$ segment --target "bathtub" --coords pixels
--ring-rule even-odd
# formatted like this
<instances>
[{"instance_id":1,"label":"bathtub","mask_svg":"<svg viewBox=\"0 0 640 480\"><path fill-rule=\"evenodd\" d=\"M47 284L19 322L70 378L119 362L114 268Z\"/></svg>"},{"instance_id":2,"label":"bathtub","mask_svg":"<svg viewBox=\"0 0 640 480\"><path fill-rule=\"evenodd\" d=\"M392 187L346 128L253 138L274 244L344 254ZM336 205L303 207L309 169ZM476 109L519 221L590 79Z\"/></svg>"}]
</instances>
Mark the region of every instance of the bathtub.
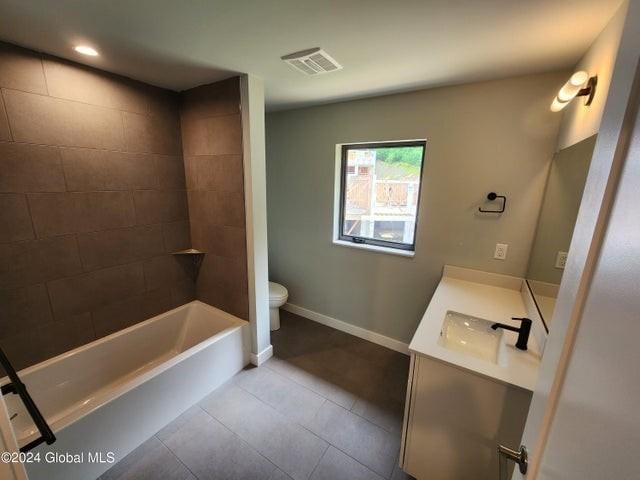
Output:
<instances>
[{"instance_id":1,"label":"bathtub","mask_svg":"<svg viewBox=\"0 0 640 480\"><path fill-rule=\"evenodd\" d=\"M117 462L157 431L242 369L249 362L250 346L249 323L196 300L96 341L21 371L19 375L57 437L57 441L49 446L43 444L31 451L40 455L40 462L25 464L30 480L93 480L112 466L111 456ZM39 435L17 395L6 395L4 399L10 416L16 415L11 422L15 436L21 447Z\"/></svg>"}]
</instances>

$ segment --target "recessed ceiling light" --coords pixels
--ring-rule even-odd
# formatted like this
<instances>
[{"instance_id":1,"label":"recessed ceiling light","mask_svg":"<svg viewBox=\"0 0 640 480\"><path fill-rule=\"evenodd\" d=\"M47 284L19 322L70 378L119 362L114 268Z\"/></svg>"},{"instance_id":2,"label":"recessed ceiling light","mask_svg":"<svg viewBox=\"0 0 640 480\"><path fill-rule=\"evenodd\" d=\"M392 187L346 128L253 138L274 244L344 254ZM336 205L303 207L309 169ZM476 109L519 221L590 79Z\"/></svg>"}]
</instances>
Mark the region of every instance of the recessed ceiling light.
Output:
<instances>
[{"instance_id":1,"label":"recessed ceiling light","mask_svg":"<svg viewBox=\"0 0 640 480\"><path fill-rule=\"evenodd\" d=\"M93 56L98 56L99 54L94 48L87 46L82 45L74 46L74 50L79 53L84 55Z\"/></svg>"}]
</instances>

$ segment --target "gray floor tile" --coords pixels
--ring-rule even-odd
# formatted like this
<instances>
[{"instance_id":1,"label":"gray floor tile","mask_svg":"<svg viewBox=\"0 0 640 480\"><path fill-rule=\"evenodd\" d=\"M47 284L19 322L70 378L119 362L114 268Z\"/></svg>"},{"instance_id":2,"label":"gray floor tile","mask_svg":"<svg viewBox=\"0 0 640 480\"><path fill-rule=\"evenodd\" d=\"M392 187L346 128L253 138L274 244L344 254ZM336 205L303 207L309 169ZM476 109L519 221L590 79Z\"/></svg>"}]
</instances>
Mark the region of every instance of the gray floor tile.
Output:
<instances>
[{"instance_id":1,"label":"gray floor tile","mask_svg":"<svg viewBox=\"0 0 640 480\"><path fill-rule=\"evenodd\" d=\"M207 412L246 441L295 480L307 480L328 446L327 443L307 430L289 420L277 411L234 384L227 384L203 400L200 404Z\"/></svg>"},{"instance_id":2,"label":"gray floor tile","mask_svg":"<svg viewBox=\"0 0 640 480\"><path fill-rule=\"evenodd\" d=\"M280 350L285 350L290 354L296 355L301 354L308 354L317 350L325 349L328 345L332 345L335 337L342 333L336 330L283 310L280 313L281 325L281 329L271 333L271 340L275 349Z\"/></svg>"},{"instance_id":3,"label":"gray floor tile","mask_svg":"<svg viewBox=\"0 0 640 480\"><path fill-rule=\"evenodd\" d=\"M339 405L349 409L353 406L357 398L344 384L338 376L322 368L322 366L303 356L285 359L275 356L263 365L309 389Z\"/></svg>"},{"instance_id":4,"label":"gray floor tile","mask_svg":"<svg viewBox=\"0 0 640 480\"><path fill-rule=\"evenodd\" d=\"M400 434L393 434L339 406L327 401L321 408L308 428L333 445L377 473L387 478L392 474L394 463L398 455L400 440Z\"/></svg>"},{"instance_id":5,"label":"gray floor tile","mask_svg":"<svg viewBox=\"0 0 640 480\"><path fill-rule=\"evenodd\" d=\"M373 392L384 391L387 396L403 404L405 395L409 364L408 356L336 330L287 312L283 312L282 328L272 335L276 360L272 364L273 369L281 367L283 374L290 373L293 379L349 410L353 404L354 399L371 397ZM285 365L274 365L278 359L283 361Z\"/></svg>"},{"instance_id":6,"label":"gray floor tile","mask_svg":"<svg viewBox=\"0 0 640 480\"><path fill-rule=\"evenodd\" d=\"M390 480L416 480L411 476L404 472L399 466L397 462L396 463L393 473Z\"/></svg>"},{"instance_id":7,"label":"gray floor tile","mask_svg":"<svg viewBox=\"0 0 640 480\"><path fill-rule=\"evenodd\" d=\"M409 356L401 355L395 358L395 360L382 367L383 381L382 379L383 384L387 386L387 391L391 394L394 399L398 400L404 404L406 396L409 372Z\"/></svg>"},{"instance_id":8,"label":"gray floor tile","mask_svg":"<svg viewBox=\"0 0 640 480\"><path fill-rule=\"evenodd\" d=\"M395 365L403 369L408 370L409 362L409 356L381 346L360 338L342 332L338 332L341 334L333 339L334 346L338 346L348 351L353 354L365 359L370 363L375 365L382 370Z\"/></svg>"},{"instance_id":9,"label":"gray floor tile","mask_svg":"<svg viewBox=\"0 0 640 480\"><path fill-rule=\"evenodd\" d=\"M386 363L374 361L358 354L343 346L337 346L322 351L318 351L309 355L313 362L323 366L331 371L339 380L343 386L359 398L364 398L376 396L381 393L390 398L403 401L406 390L406 385L408 374L408 362L399 362L398 357L402 355L392 351L394 357L388 357L394 359ZM388 350L376 345L377 350ZM404 373L402 370L404 364Z\"/></svg>"},{"instance_id":10,"label":"gray floor tile","mask_svg":"<svg viewBox=\"0 0 640 480\"><path fill-rule=\"evenodd\" d=\"M291 477L284 472L278 468L276 468L272 474L269 480L292 480Z\"/></svg>"},{"instance_id":11,"label":"gray floor tile","mask_svg":"<svg viewBox=\"0 0 640 480\"><path fill-rule=\"evenodd\" d=\"M194 405L155 434L157 438L164 442L168 437L190 422L195 421L205 421L209 415L201 409L198 405Z\"/></svg>"},{"instance_id":12,"label":"gray floor tile","mask_svg":"<svg viewBox=\"0 0 640 480\"><path fill-rule=\"evenodd\" d=\"M268 480L276 467L244 441L213 418L203 412L191 416L189 420L183 422L181 426L171 433L166 435L164 442L171 450L199 479L242 480Z\"/></svg>"},{"instance_id":13,"label":"gray floor tile","mask_svg":"<svg viewBox=\"0 0 640 480\"><path fill-rule=\"evenodd\" d=\"M247 368L234 377L234 383L255 396L295 422L305 425L311 421L325 400L322 396L279 374L267 368Z\"/></svg>"},{"instance_id":14,"label":"gray floor tile","mask_svg":"<svg viewBox=\"0 0 640 480\"><path fill-rule=\"evenodd\" d=\"M383 480L383 478L355 460L332 446L330 446L312 475L311 480Z\"/></svg>"},{"instance_id":15,"label":"gray floor tile","mask_svg":"<svg viewBox=\"0 0 640 480\"><path fill-rule=\"evenodd\" d=\"M192 478L191 473L176 457L172 452L155 437L152 437L111 468L100 477L100 480L155 480L161 478L164 480L186 480Z\"/></svg>"},{"instance_id":16,"label":"gray floor tile","mask_svg":"<svg viewBox=\"0 0 640 480\"><path fill-rule=\"evenodd\" d=\"M401 433L403 418L404 404L388 395L386 391L382 390L378 390L368 392L358 399L351 410L353 412L390 432L397 433Z\"/></svg>"}]
</instances>

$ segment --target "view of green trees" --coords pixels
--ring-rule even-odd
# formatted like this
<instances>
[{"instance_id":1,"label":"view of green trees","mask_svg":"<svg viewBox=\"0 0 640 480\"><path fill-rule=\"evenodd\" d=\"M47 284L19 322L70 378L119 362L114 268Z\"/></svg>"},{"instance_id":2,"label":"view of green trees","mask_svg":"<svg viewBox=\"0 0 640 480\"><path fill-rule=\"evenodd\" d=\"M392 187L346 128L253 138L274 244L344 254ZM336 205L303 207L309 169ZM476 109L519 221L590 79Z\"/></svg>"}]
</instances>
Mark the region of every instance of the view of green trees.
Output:
<instances>
[{"instance_id":1,"label":"view of green trees","mask_svg":"<svg viewBox=\"0 0 640 480\"><path fill-rule=\"evenodd\" d=\"M376 171L378 178L391 180L412 179L417 180L419 176L423 153L423 147L419 146L408 146L406 147L387 147L375 148L377 164Z\"/></svg>"},{"instance_id":2,"label":"view of green trees","mask_svg":"<svg viewBox=\"0 0 640 480\"><path fill-rule=\"evenodd\" d=\"M377 160L389 163L404 163L410 165L417 166L419 170L421 164L423 151L423 147L419 146L411 146L407 147L397 147L375 148Z\"/></svg>"}]
</instances>

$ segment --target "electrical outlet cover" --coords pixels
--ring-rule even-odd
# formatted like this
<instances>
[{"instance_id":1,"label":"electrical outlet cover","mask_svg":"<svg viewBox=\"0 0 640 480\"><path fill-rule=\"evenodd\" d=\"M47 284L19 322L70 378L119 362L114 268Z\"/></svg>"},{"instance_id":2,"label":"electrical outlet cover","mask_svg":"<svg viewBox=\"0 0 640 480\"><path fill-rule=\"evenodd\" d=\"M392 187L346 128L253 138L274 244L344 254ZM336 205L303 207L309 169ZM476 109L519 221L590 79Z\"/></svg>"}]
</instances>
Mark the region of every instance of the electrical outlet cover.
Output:
<instances>
[{"instance_id":1,"label":"electrical outlet cover","mask_svg":"<svg viewBox=\"0 0 640 480\"><path fill-rule=\"evenodd\" d=\"M558 251L556 257L555 268L561 269L565 269L568 253L569 252Z\"/></svg>"},{"instance_id":2,"label":"electrical outlet cover","mask_svg":"<svg viewBox=\"0 0 640 480\"><path fill-rule=\"evenodd\" d=\"M494 259L502 260L506 260L507 256L508 246L508 244L504 244L498 243L495 248L494 255Z\"/></svg>"}]
</instances>

